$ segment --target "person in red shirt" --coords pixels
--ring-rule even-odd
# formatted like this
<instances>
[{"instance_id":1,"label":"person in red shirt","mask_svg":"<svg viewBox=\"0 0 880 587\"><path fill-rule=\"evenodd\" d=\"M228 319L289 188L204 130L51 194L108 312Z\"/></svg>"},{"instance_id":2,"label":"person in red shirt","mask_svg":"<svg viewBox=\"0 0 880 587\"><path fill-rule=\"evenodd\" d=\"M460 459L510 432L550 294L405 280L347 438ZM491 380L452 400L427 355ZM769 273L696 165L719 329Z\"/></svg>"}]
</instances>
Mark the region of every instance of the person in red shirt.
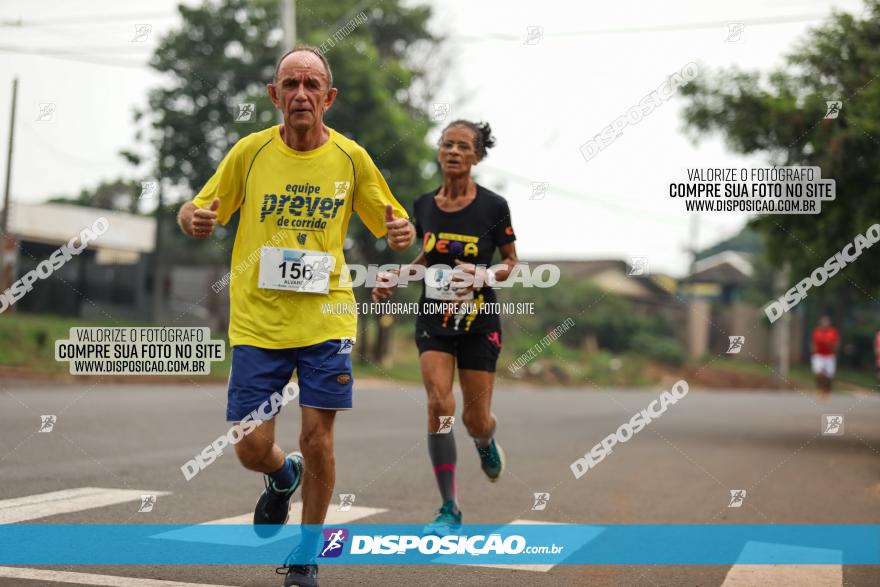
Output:
<instances>
[{"instance_id":1,"label":"person in red shirt","mask_svg":"<svg viewBox=\"0 0 880 587\"><path fill-rule=\"evenodd\" d=\"M839 335L837 330L832 326L830 317L822 316L817 327L812 332L812 369L816 376L817 386L820 398L827 397L831 390L831 385L836 369L836 353L839 342Z\"/></svg>"}]
</instances>

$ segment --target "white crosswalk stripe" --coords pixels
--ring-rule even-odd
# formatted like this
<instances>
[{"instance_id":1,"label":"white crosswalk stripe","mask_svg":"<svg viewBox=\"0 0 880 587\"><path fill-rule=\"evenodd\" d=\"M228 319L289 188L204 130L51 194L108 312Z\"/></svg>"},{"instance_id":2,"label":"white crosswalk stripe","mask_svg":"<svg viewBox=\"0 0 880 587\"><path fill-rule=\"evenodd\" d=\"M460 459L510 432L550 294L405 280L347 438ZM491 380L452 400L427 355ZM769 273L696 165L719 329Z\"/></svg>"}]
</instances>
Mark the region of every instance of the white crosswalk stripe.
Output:
<instances>
[{"instance_id":1,"label":"white crosswalk stripe","mask_svg":"<svg viewBox=\"0 0 880 587\"><path fill-rule=\"evenodd\" d=\"M51 492L4 500L0 500L0 524L10 524L63 514L119 504L131 501L141 501L141 495L153 495L157 496L169 495L169 492L150 490L139 490L84 487Z\"/></svg>"},{"instance_id":2,"label":"white crosswalk stripe","mask_svg":"<svg viewBox=\"0 0 880 587\"><path fill-rule=\"evenodd\" d=\"M487 568L494 568L536 572L549 572L556 564L477 564L471 565L466 565ZM586 529L580 536L581 540L576 543L568 542L564 547L570 554L579 549L585 544L601 534L602 529L598 527L594 529ZM529 525L552 524L553 522L522 520L515 520L509 523L512 525Z\"/></svg>"},{"instance_id":3,"label":"white crosswalk stripe","mask_svg":"<svg viewBox=\"0 0 880 587\"><path fill-rule=\"evenodd\" d=\"M352 506L350 510L346 512L341 512L335 511L335 507L331 504L326 516L325 525L347 524L359 519L388 511L387 509L367 507ZM209 521L204 524L252 524L254 513L252 511L240 515ZM301 519L302 511L302 502L296 502L291 504L290 513L290 520L297 520Z\"/></svg>"},{"instance_id":4,"label":"white crosswalk stripe","mask_svg":"<svg viewBox=\"0 0 880 587\"><path fill-rule=\"evenodd\" d=\"M0 500L0 524L10 524L140 500L143 495L163 496L171 494L163 491L81 487L71 489ZM734 564L730 568L721 587L750 587L754 585L773 585L777 587L841 587L843 583L843 569L842 564L799 565L783 564ZM232 587L225 585L196 583L17 567L0 566L0 578L113 587ZM349 511L341 512L331 506L324 524L331 525L349 524L361 519L389 511L383 508L352 506ZM794 545L768 544L748 542L739 557L747 561L749 553L758 548L763 554L769 549L776 549L781 553L818 550ZM554 568L555 564L468 564L463 566L494 568L546 573ZM239 515L212 520L189 528L219 524L252 524L253 513L249 511ZM593 532L585 531L578 543L564 545L570 555L601 534L602 528L597 526ZM160 535L170 539L187 540L187 527ZM296 502L291 505L290 521L301 520L302 502ZM835 551L820 551L825 558L839 558L842 562L842 553ZM551 524L551 522L527 520L514 520L509 524Z\"/></svg>"},{"instance_id":5,"label":"white crosswalk stripe","mask_svg":"<svg viewBox=\"0 0 880 587\"><path fill-rule=\"evenodd\" d=\"M0 523L9 524L134 501L141 501L141 495L163 496L171 493L152 490L134 490L83 487L72 489L32 495L0 501ZM232 586L96 574L0 566L0 578L5 578L60 583L114 587L228 587ZM348 511L337 512L332 505L327 515L326 524L347 524L363 518L388 511L381 508L354 506ZM253 511L236 516L212 520L203 524L252 524ZM301 520L302 502L296 502L291 505L290 520Z\"/></svg>"},{"instance_id":6,"label":"white crosswalk stripe","mask_svg":"<svg viewBox=\"0 0 880 587\"><path fill-rule=\"evenodd\" d=\"M842 564L820 564L798 565L784 564L774 565L734 564L729 570L721 587L751 587L755 585L772 585L776 587L841 587L843 583L843 571ZM748 542L741 553L741 558L751 550L760 548L765 553L769 547L786 551L787 553L822 554L824 558L838 558L842 560L842 554L838 551L833 551L788 545L782 545Z\"/></svg>"},{"instance_id":7,"label":"white crosswalk stripe","mask_svg":"<svg viewBox=\"0 0 880 587\"><path fill-rule=\"evenodd\" d=\"M86 585L106 587L232 587L234 586L211 584L171 581L97 574L13 567L0 567L0 578L7 578L38 581Z\"/></svg>"},{"instance_id":8,"label":"white crosswalk stripe","mask_svg":"<svg viewBox=\"0 0 880 587\"><path fill-rule=\"evenodd\" d=\"M248 525L253 523L253 512L247 512L240 515L213 520L202 524L184 527L155 535L154 538L183 541L256 547L280 540L290 540L289 534L281 533L272 537L261 537L254 533L232 534L224 532L213 535L206 534L201 527L205 525ZM337 512L332 505L326 516L325 525L348 524L369 516L387 511L386 509L356 506L352 506L348 512ZM290 508L290 523L296 524L302 515L302 502L293 502Z\"/></svg>"},{"instance_id":9,"label":"white crosswalk stripe","mask_svg":"<svg viewBox=\"0 0 880 587\"><path fill-rule=\"evenodd\" d=\"M756 585L772 585L776 587L841 587L843 581L841 565L734 565L729 570L722 587L752 587Z\"/></svg>"}]
</instances>

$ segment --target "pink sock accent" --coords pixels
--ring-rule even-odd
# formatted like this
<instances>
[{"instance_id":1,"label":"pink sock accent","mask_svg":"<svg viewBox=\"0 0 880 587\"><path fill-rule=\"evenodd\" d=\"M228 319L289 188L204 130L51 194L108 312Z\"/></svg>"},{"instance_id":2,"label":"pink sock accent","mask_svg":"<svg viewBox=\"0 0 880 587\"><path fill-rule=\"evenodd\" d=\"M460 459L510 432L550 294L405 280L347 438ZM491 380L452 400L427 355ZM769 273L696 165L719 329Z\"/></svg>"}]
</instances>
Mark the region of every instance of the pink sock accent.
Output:
<instances>
[{"instance_id":1,"label":"pink sock accent","mask_svg":"<svg viewBox=\"0 0 880 587\"><path fill-rule=\"evenodd\" d=\"M452 487L453 491L453 494L457 496L457 493L455 477L455 465L450 463L451 464L444 464L433 467L435 474L440 471L448 470L452 471L453 479Z\"/></svg>"}]
</instances>

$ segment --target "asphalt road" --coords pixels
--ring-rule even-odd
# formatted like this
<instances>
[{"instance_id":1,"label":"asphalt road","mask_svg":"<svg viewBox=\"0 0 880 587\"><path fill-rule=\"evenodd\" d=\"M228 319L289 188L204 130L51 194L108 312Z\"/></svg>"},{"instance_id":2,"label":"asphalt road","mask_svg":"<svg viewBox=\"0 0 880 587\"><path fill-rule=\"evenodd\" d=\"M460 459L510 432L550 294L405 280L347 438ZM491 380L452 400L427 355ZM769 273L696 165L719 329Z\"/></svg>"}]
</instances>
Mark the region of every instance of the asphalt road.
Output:
<instances>
[{"instance_id":1,"label":"asphalt road","mask_svg":"<svg viewBox=\"0 0 880 587\"><path fill-rule=\"evenodd\" d=\"M880 523L880 396L840 395L818 404L812 394L789 392L692 392L579 480L573 477L568 465L654 399L660 390L583 391L496 389L494 410L499 420L498 438L508 455L508 471L500 483L490 485L480 471L477 456L461 425L455 424L459 451L459 499L466 523L506 523L521 519L563 523L742 523L775 524ZM249 512L263 487L259 476L241 469L231 451L187 483L178 467L224 431L225 386L195 382L191 385L57 384L0 381L0 500L80 487L165 490L151 513L137 513L133 502L42 518L32 523L199 523ZM425 446L424 393L419 386L367 382L356 383L355 411L339 415L337 423L337 493L355 493L356 505L388 510L356 522L425 524L439 505ZM547 572L469 567L325 566L321 568L322 585L643 585L722 586L731 566L556 566ZM271 566L79 567L51 567L55 570L252 587L281 585ZM842 585L880 585L880 567L843 566ZM299 427L298 409L286 409L279 419L281 448L294 450ZM844 414L844 435L820 435L821 414ZM533 492L550 491L550 502L545 511L532 511ZM36 433L42 413L58 416L52 433ZM748 490L742 508L728 508L731 488ZM0 579L0 585L39 585L43 580Z\"/></svg>"}]
</instances>

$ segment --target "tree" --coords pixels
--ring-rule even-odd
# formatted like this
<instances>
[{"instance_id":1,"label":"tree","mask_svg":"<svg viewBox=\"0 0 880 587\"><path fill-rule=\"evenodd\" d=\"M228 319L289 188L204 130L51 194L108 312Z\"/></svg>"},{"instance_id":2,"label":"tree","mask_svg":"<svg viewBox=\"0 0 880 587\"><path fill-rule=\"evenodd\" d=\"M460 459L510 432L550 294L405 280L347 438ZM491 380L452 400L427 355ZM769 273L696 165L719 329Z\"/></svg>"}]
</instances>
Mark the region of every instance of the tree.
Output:
<instances>
[{"instance_id":1,"label":"tree","mask_svg":"<svg viewBox=\"0 0 880 587\"><path fill-rule=\"evenodd\" d=\"M194 7L179 5L182 25L162 39L151 61L151 66L169 77L168 83L149 92L149 109L135 114L137 120L149 125L138 138L151 138L157 176L178 201L161 212L171 217L180 201L192 197L205 183L229 148L242 137L281 121L266 94L265 85L272 80L276 59L289 47L281 31L277 0L223 0ZM324 42L340 97L327 115L326 123L365 146L385 176L394 194L407 206L433 183L435 171L428 169L434 153L425 140L432 124L426 116L435 81L429 72L434 71L440 41L427 30L431 8L390 0L366 3L355 0L340 0L332 2L302 1L297 3L297 42L319 46ZM393 254L371 236L359 221L352 221L346 255L349 262L390 263ZM228 262L235 230L235 224L218 235L222 247L195 241L184 242L180 234L167 234L175 249L200 252L189 256L207 262ZM235 122L239 104L254 103L255 116L248 122ZM334 34L363 11L368 20L343 37ZM127 153L134 160L141 159L137 153Z\"/></svg>"},{"instance_id":2,"label":"tree","mask_svg":"<svg viewBox=\"0 0 880 587\"><path fill-rule=\"evenodd\" d=\"M867 0L865 17L860 19L846 13L835 13L827 22L809 32L804 40L787 57L785 66L766 75L733 69L697 79L681 89L690 102L685 112L685 122L695 137L717 130L732 149L741 153L764 152L773 165L821 166L822 177L836 179L836 201L823 203L820 215L772 215L759 217L751 223L764 235L769 259L777 268L789 263L792 278L802 279L880 218L880 85L876 80L880 65L880 0ZM818 291L816 297L825 297L842 306L848 295L868 303L876 303L880 274L876 269L880 255L880 246L874 246ZM837 119L825 119L826 101L842 100L844 106Z\"/></svg>"},{"instance_id":3,"label":"tree","mask_svg":"<svg viewBox=\"0 0 880 587\"><path fill-rule=\"evenodd\" d=\"M219 3L209 2L195 8L179 5L183 25L160 41L150 65L170 77L170 83L149 92L149 110L136 115L150 119L157 174L166 182L181 189L182 198L188 198L202 187L230 147L243 136L279 122L279 116L266 95L265 86L272 78L277 58L287 45L281 38L277 1L225 0ZM405 197L426 188L425 163L433 157L425 139L431 124L424 114L429 98L419 93L428 79L425 68L417 68L406 62L406 51L421 53L440 42L425 29L431 10L426 7L401 7L399 0L380 0L367 9L367 23L354 29L348 36L327 51L341 97L327 116L327 122L344 134L352 136L372 154L397 193ZM328 3L297 3L299 42L318 45L327 40L336 30L359 13L362 4L351 0ZM239 104L254 103L256 116L250 122L235 122Z\"/></svg>"}]
</instances>

